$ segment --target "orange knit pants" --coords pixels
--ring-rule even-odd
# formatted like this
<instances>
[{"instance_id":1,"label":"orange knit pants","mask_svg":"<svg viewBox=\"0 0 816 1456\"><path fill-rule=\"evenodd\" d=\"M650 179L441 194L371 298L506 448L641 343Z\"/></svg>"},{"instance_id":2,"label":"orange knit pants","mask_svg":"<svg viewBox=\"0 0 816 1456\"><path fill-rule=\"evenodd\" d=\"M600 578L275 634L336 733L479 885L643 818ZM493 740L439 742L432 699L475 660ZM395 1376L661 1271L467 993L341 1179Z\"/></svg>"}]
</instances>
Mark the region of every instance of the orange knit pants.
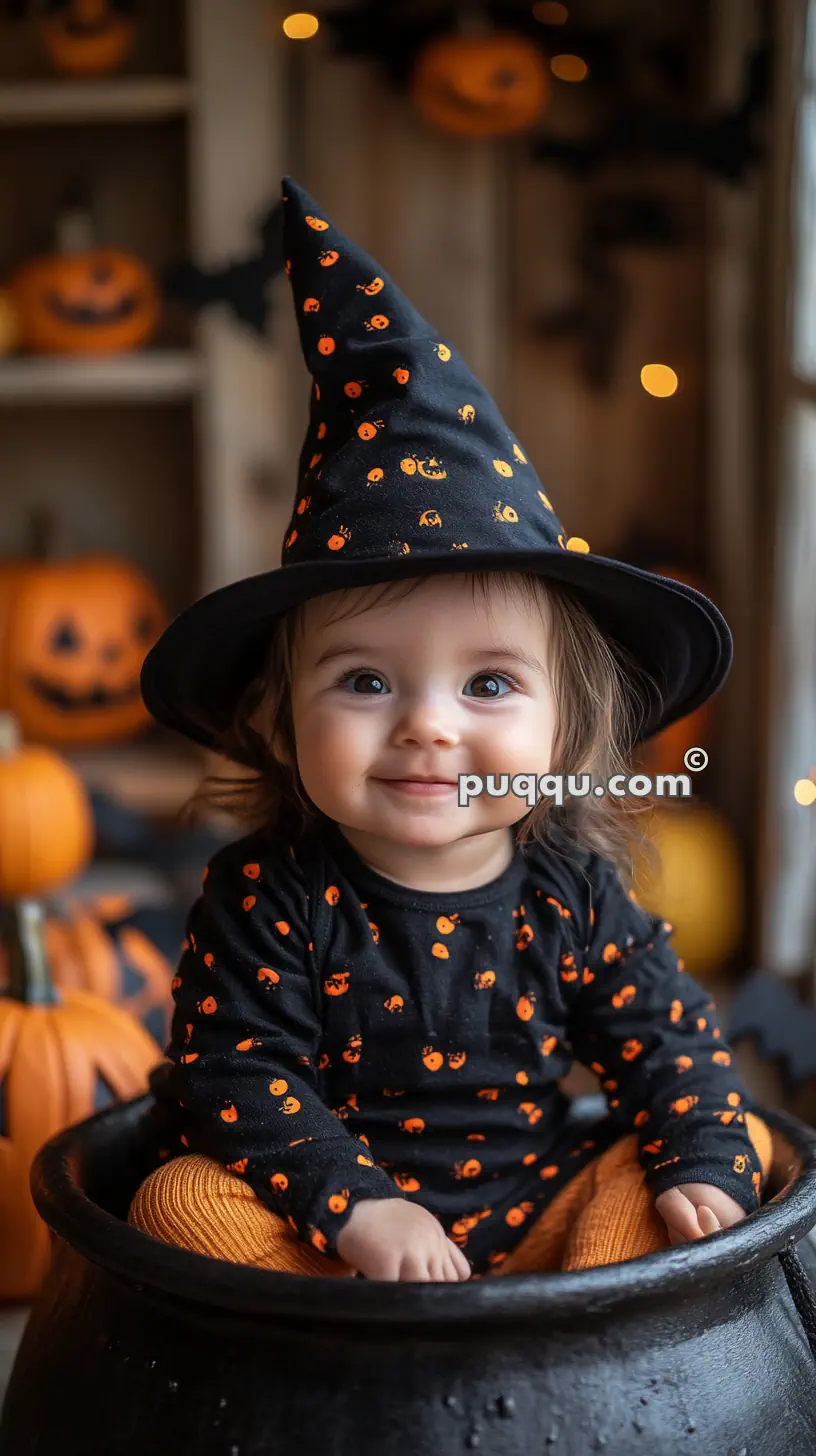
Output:
<instances>
[{"instance_id":1,"label":"orange knit pants","mask_svg":"<svg viewBox=\"0 0 816 1456\"><path fill-rule=\"evenodd\" d=\"M245 1183L212 1160L197 1154L185 1154L154 1170L138 1189L128 1215L128 1223L161 1241L215 1258L282 1272L321 1276L348 1275L353 1272L341 1258L325 1256L298 1239L288 1222L271 1212ZM637 1158L637 1134L629 1134L585 1166L558 1194L542 1213L518 1246L488 1271L489 1275L581 1269L630 1260L671 1246L665 1223L656 1208ZM749 1112L745 1119L765 1181L771 1164L772 1136L766 1124Z\"/></svg>"}]
</instances>

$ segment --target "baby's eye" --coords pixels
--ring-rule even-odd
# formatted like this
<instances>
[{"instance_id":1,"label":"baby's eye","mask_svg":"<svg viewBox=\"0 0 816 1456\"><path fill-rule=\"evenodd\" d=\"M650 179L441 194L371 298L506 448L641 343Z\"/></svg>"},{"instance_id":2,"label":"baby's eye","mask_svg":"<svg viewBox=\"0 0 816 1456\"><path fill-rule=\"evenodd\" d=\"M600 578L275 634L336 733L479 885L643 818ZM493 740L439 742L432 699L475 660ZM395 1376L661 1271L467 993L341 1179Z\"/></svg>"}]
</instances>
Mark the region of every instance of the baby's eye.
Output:
<instances>
[{"instance_id":1,"label":"baby's eye","mask_svg":"<svg viewBox=\"0 0 816 1456\"><path fill-rule=\"evenodd\" d=\"M484 690L477 691L474 695L484 700L507 695L497 691L503 683L512 692L512 685L509 680L502 675L486 672L477 675L471 680L471 684L483 684Z\"/></svg>"},{"instance_id":2,"label":"baby's eye","mask_svg":"<svg viewBox=\"0 0 816 1456\"><path fill-rule=\"evenodd\" d=\"M380 695L387 690L383 679L377 674L372 672L353 670L342 677L339 685L344 686L355 684L352 690L359 695ZM373 693L366 687L366 683L373 685ZM364 686L358 687L361 682Z\"/></svg>"}]
</instances>

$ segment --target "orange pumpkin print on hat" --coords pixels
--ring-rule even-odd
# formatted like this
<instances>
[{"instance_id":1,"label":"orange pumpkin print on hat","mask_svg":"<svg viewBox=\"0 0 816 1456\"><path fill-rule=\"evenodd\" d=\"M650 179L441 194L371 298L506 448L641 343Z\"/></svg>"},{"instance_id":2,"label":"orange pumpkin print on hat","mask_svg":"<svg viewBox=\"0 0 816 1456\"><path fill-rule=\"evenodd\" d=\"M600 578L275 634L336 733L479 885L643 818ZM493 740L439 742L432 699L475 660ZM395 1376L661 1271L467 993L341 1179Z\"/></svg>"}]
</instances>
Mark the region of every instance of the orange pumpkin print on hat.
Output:
<instances>
[{"instance_id":1,"label":"orange pumpkin print on hat","mask_svg":"<svg viewBox=\"0 0 816 1456\"><path fill-rule=\"evenodd\" d=\"M280 613L330 589L326 575L339 589L421 575L425 565L457 572L518 571L553 577L579 593L584 604L640 668L661 684L661 696L644 715L640 736L646 738L712 695L727 673L732 653L729 629L718 611L699 590L593 553L586 521L561 522L528 454L450 338L441 337L376 260L339 230L316 200L290 178L284 178L282 258L291 262L288 278L303 356L313 382L309 418L293 489L291 515L282 537L280 565L203 597L176 617L147 657L141 680L145 702L158 721L210 747L231 722Z\"/></svg>"}]
</instances>

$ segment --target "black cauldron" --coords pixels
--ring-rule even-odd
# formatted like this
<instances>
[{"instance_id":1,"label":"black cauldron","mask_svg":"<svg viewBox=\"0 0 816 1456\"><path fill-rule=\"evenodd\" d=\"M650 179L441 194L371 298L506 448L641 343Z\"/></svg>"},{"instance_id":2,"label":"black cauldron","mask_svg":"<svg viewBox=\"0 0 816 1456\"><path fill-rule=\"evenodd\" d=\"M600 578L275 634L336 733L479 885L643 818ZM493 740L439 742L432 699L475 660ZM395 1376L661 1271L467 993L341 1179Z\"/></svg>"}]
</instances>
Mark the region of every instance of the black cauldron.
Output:
<instances>
[{"instance_id":1,"label":"black cauldron","mask_svg":"<svg viewBox=\"0 0 816 1456\"><path fill-rule=\"evenodd\" d=\"M102 1112L55 1137L40 1151L31 1176L37 1208L57 1235L52 1270L26 1330L12 1373L0 1429L1 1456L387 1456L446 1456L478 1449L480 1456L678 1456L812 1456L816 1451L816 1308L808 1277L816 1274L816 1246L805 1237L816 1223L816 1133L794 1118L768 1109L760 1113L774 1130L775 1160L766 1205L737 1227L694 1244L590 1272L507 1276L457 1285L399 1284L273 1274L164 1246L124 1222L131 1196L151 1165L149 1096Z\"/></svg>"}]
</instances>

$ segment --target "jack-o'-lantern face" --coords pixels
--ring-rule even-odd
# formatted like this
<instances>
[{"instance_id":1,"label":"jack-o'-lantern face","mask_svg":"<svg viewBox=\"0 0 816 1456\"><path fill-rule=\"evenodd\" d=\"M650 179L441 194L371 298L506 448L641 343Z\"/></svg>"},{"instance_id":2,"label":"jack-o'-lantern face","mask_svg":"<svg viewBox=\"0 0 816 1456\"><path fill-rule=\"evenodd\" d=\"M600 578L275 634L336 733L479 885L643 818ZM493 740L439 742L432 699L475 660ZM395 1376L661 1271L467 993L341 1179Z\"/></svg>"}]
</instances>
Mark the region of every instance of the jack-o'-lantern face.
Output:
<instances>
[{"instance_id":1,"label":"jack-o'-lantern face","mask_svg":"<svg viewBox=\"0 0 816 1456\"><path fill-rule=\"evenodd\" d=\"M97 249L71 254L50 254L25 263L11 279L10 288L19 313L22 347L36 353L95 355L127 352L146 344L156 331L160 315L160 297L155 281L147 267L137 258L114 249Z\"/></svg>"},{"instance_id":2,"label":"jack-o'-lantern face","mask_svg":"<svg viewBox=\"0 0 816 1456\"><path fill-rule=\"evenodd\" d=\"M117 71L126 59L132 47L135 31L131 14L133 7L132 0L48 0L47 13L39 22L40 37L54 70L61 74L83 77L99 76Z\"/></svg>"},{"instance_id":3,"label":"jack-o'-lantern face","mask_svg":"<svg viewBox=\"0 0 816 1456\"><path fill-rule=\"evenodd\" d=\"M420 54L412 76L411 89L414 102L425 120L445 131L473 138L503 137L528 130L543 113L549 92L547 67L541 49L532 41L509 32L484 35L444 35L431 41Z\"/></svg>"},{"instance_id":4,"label":"jack-o'-lantern face","mask_svg":"<svg viewBox=\"0 0 816 1456\"><path fill-rule=\"evenodd\" d=\"M165 609L151 583L127 562L101 557L49 563L15 564L0 570L0 705L16 713L25 737L57 744L89 744L115 741L139 731L151 721L140 694L140 673L143 660L167 623Z\"/></svg>"},{"instance_id":5,"label":"jack-o'-lantern face","mask_svg":"<svg viewBox=\"0 0 816 1456\"><path fill-rule=\"evenodd\" d=\"M415 456L407 456L400 463L400 467L403 473L410 476L418 473L426 479L439 480L447 478L447 472L435 458L426 459L422 460Z\"/></svg>"}]
</instances>

